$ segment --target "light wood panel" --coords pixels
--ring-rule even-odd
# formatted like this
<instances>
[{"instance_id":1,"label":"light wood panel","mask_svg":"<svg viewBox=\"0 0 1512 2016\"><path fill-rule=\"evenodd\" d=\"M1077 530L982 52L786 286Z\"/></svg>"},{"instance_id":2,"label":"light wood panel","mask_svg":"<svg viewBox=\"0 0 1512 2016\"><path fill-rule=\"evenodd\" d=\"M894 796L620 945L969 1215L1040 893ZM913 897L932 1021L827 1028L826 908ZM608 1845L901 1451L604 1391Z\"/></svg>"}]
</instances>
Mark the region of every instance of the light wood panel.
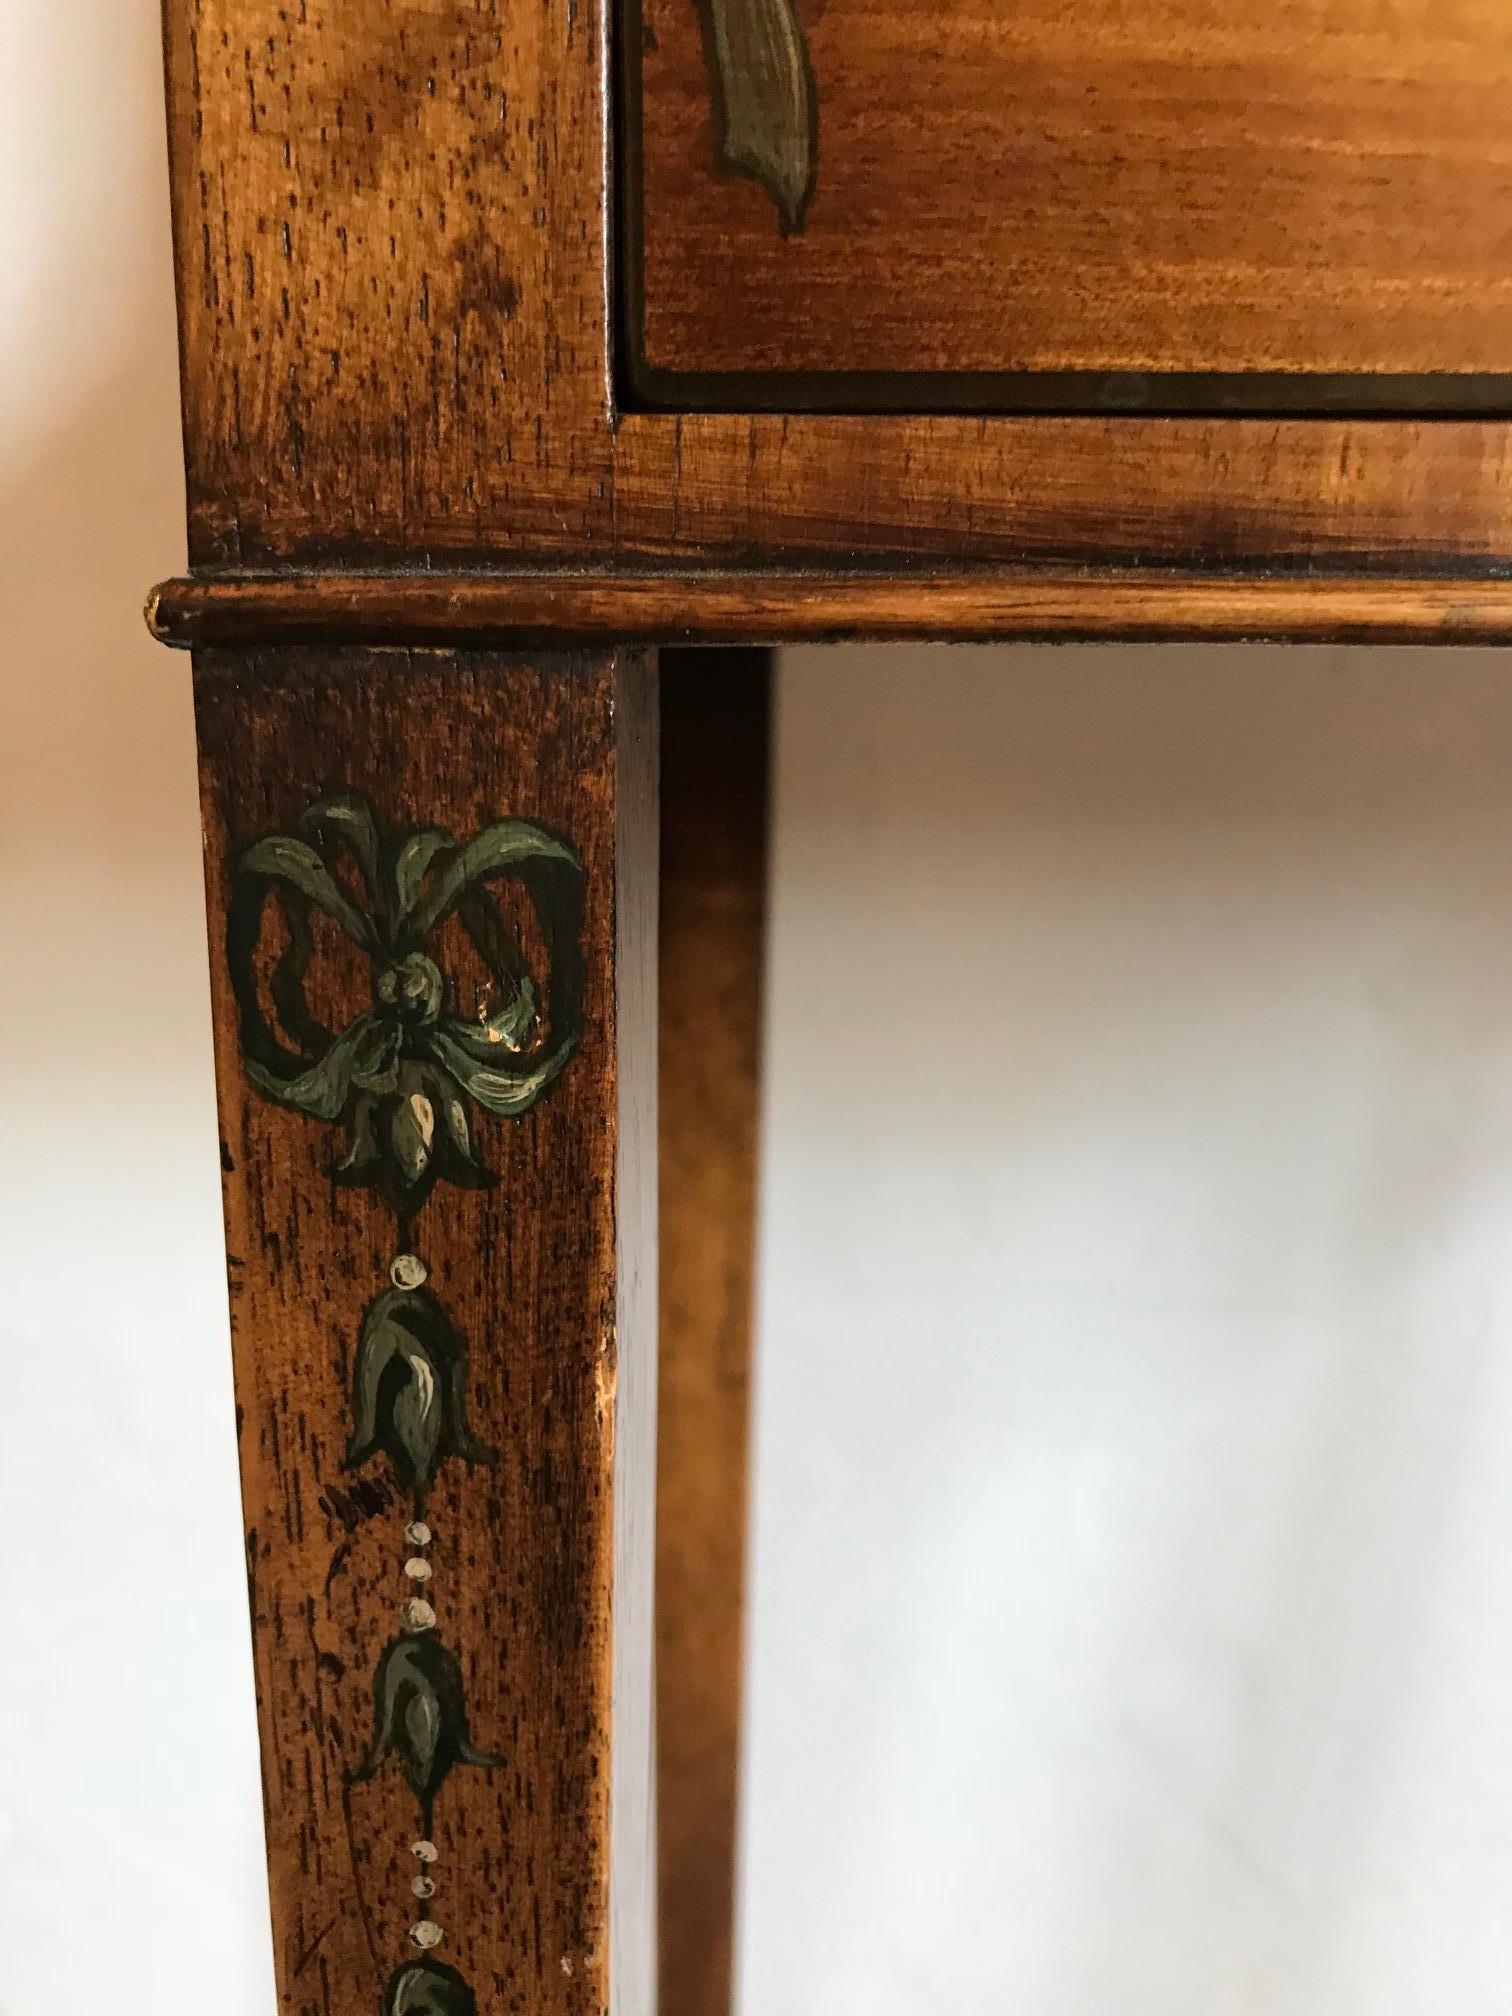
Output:
<instances>
[{"instance_id":1,"label":"light wood panel","mask_svg":"<svg viewBox=\"0 0 1512 2016\"><path fill-rule=\"evenodd\" d=\"M687 0L634 0L642 15L632 210L639 241L636 348L657 399L749 403L1017 404L1239 406L1270 411L1329 399L1368 412L1375 402L1512 404L1507 388L1417 383L1391 391L1375 378L1512 372L1512 160L1503 111L1512 87L1512 20L1499 0L1284 0L1250 13L1209 0L711 0L708 19L792 19L809 52L818 158L802 224L787 231L770 188L722 166L718 49ZM704 389L677 374L777 374L783 383ZM1050 384L959 384L961 374L1049 374ZM1205 383L1211 374L1244 374L1240 385ZM816 373L835 377L828 387L791 383ZM857 373L900 379L867 387Z\"/></svg>"},{"instance_id":2,"label":"light wood panel","mask_svg":"<svg viewBox=\"0 0 1512 2016\"><path fill-rule=\"evenodd\" d=\"M650 1768L654 1329L655 704L648 665L612 656L520 662L486 654L346 652L202 653L196 665L214 1026L248 1571L279 2003L292 2016L604 2016L652 2016Z\"/></svg>"}]
</instances>

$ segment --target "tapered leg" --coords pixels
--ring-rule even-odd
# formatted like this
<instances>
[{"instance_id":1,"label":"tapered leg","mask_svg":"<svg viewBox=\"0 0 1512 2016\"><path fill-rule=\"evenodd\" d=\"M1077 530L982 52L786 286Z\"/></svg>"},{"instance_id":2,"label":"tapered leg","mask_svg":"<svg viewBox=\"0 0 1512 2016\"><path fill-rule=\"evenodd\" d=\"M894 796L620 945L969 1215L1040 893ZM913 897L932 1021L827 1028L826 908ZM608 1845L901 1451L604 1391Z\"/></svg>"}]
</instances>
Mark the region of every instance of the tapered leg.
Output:
<instances>
[{"instance_id":1,"label":"tapered leg","mask_svg":"<svg viewBox=\"0 0 1512 2016\"><path fill-rule=\"evenodd\" d=\"M765 892L768 707L770 652L664 653L661 986L661 1348L657 1568L657 1703L662 2016L724 2016L730 2004L740 1721L751 1311Z\"/></svg>"},{"instance_id":2,"label":"tapered leg","mask_svg":"<svg viewBox=\"0 0 1512 2016\"><path fill-rule=\"evenodd\" d=\"M280 2007L299 2016L653 2016L654 1986L650 1762L651 1562L655 1376L655 691L649 663L611 655L524 660L481 654L285 650L201 655L196 670L216 1045L243 1490Z\"/></svg>"}]
</instances>

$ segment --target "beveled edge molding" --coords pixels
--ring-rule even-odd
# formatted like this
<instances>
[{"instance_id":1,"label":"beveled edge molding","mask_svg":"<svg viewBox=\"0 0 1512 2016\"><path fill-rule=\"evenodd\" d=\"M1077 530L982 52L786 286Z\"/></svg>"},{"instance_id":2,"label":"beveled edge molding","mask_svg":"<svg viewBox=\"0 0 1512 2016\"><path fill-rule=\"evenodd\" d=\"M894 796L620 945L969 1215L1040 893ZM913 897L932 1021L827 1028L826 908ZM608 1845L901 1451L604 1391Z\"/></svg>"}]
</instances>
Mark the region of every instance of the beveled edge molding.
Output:
<instances>
[{"instance_id":1,"label":"beveled edge molding","mask_svg":"<svg viewBox=\"0 0 1512 2016\"><path fill-rule=\"evenodd\" d=\"M262 645L522 648L702 644L736 645L852 641L1247 641L1512 644L1512 578L1231 575L1148 571L996 570L833 574L713 570L676 572L497 572L202 574L169 579L153 590L146 604L147 625L157 640L174 647Z\"/></svg>"}]
</instances>

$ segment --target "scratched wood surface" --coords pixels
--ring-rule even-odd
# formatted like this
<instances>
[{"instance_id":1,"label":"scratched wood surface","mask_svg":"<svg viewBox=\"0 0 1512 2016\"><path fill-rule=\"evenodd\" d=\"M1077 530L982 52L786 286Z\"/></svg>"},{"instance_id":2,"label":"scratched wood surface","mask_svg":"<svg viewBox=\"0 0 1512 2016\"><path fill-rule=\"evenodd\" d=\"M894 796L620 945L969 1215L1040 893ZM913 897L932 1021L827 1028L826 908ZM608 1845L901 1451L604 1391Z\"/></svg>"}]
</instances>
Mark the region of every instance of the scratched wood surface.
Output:
<instances>
[{"instance_id":1,"label":"scratched wood surface","mask_svg":"<svg viewBox=\"0 0 1512 2016\"><path fill-rule=\"evenodd\" d=\"M736 1879L750 1385L764 944L770 653L664 652L662 660L662 876L660 954L660 1319L656 1591L660 2016L723 2016L731 2001Z\"/></svg>"},{"instance_id":2,"label":"scratched wood surface","mask_svg":"<svg viewBox=\"0 0 1512 2016\"><path fill-rule=\"evenodd\" d=\"M164 583L151 599L150 620L158 637L177 645L265 642L311 643L343 637L380 644L498 641L531 648L549 643L680 642L694 636L725 644L780 641L843 642L859 638L970 641L996 637L1165 641L1270 638L1391 643L1512 642L1512 582L1505 579L1351 577L1315 578L1125 569L914 569L907 571L704 570L686 576L622 572L608 578L547 572L195 577Z\"/></svg>"},{"instance_id":3,"label":"scratched wood surface","mask_svg":"<svg viewBox=\"0 0 1512 2016\"><path fill-rule=\"evenodd\" d=\"M602 0L531 9L492 0L352 0L337 11L268 0L168 0L169 119L184 366L191 558L196 565L559 562L779 562L825 574L855 559L1085 562L1480 575L1512 566L1512 429L1504 421L1182 420L623 413L608 304L612 219L604 196L611 113ZM1480 120L1446 139L1445 126L1403 125L1403 140L1443 161L1462 143L1474 172ZM718 271L719 240L689 254L696 275ZM1494 304L1500 271L1456 283ZM1420 335L1431 289L1408 287ZM1397 343L1395 313L1362 342ZM1445 367L1464 365L1457 314ZM840 33L840 0L814 31ZM763 192L728 186L737 209ZM1464 16L1484 47L1486 13Z\"/></svg>"},{"instance_id":4,"label":"scratched wood surface","mask_svg":"<svg viewBox=\"0 0 1512 2016\"><path fill-rule=\"evenodd\" d=\"M570 837L584 871L582 1038L557 1080L520 1118L472 1113L474 1146L498 1180L486 1189L439 1183L402 1230L469 1349L465 1384L470 1426L496 1460L441 1463L425 1500L430 1578L420 1585L462 1675L473 1744L500 1762L452 1770L434 1802L434 1921L445 1930L433 1958L456 1969L482 2009L533 2016L598 2016L606 2005L608 1805L617 1742L649 1750L649 1730L614 1725L610 1620L613 1534L649 1533L650 1473L630 1478L615 1403L629 1353L654 1353L651 1312L627 1335L615 1222L654 1229L654 1197L627 1197L627 1129L638 1129L638 1182L651 1183L654 1039L644 1015L622 1026L631 967L641 1003L649 1002L654 944L654 863L645 839L626 845L625 804L653 790L644 666L606 656L514 662L496 656L353 652L201 653L196 668L215 1033L243 1492L280 2007L303 2016L471 2016L465 1999L392 2000L395 1972L414 1959L416 1799L393 1757L366 1783L351 1780L374 1737L374 1671L416 1586L403 1575L411 1497L387 1458L347 1465L358 1326L396 1251L396 1215L384 1195L333 1181L340 1130L263 1098L249 1082L224 940L233 864L263 835L287 832L303 806L331 792L364 793L391 830L439 825L463 838L508 815ZM317 944L318 1001L332 1025L375 999L370 964L331 928ZM451 921L440 929L437 961L464 998L479 975ZM644 943L626 943L625 921L636 915Z\"/></svg>"},{"instance_id":5,"label":"scratched wood surface","mask_svg":"<svg viewBox=\"0 0 1512 2016\"><path fill-rule=\"evenodd\" d=\"M797 0L817 96L817 174L801 230L784 235L769 189L719 169L706 35L689 0L642 0L639 220L642 238L641 344L647 364L680 372L1505 373L1512 369L1512 281L1505 244L1512 180L1504 109L1512 88L1512 17L1501 0L1279 0L1254 11L1205 0ZM735 13L761 0L707 0Z\"/></svg>"}]
</instances>

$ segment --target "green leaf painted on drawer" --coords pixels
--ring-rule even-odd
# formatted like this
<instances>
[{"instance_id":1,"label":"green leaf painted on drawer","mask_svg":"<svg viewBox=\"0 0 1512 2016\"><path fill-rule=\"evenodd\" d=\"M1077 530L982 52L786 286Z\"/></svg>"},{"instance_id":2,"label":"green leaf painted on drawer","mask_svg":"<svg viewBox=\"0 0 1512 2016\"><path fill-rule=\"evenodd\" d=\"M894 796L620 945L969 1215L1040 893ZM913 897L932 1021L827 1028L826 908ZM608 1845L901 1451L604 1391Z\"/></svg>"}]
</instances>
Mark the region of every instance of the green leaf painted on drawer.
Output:
<instances>
[{"instance_id":1,"label":"green leaf painted on drawer","mask_svg":"<svg viewBox=\"0 0 1512 2016\"><path fill-rule=\"evenodd\" d=\"M722 168L755 178L774 199L784 234L801 232L816 178L818 154L818 98L804 33L791 0L703 0L705 31L710 60L718 157Z\"/></svg>"}]
</instances>

